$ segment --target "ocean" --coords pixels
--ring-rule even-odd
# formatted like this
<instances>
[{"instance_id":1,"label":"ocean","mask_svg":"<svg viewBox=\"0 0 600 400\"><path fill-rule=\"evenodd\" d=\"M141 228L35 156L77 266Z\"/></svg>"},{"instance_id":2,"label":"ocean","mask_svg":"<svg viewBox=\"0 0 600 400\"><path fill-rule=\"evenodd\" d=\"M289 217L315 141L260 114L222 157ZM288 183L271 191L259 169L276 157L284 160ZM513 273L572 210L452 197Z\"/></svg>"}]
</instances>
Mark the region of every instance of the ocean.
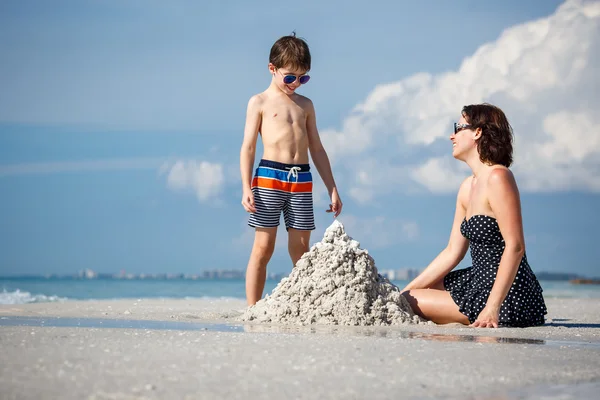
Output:
<instances>
[{"instance_id":1,"label":"ocean","mask_svg":"<svg viewBox=\"0 0 600 400\"><path fill-rule=\"evenodd\" d=\"M50 302L74 300L89 300L139 298L212 298L218 299L227 298L245 299L245 283L243 279L218 279L202 280L168 279L161 280L157 279L148 280L136 279L129 280L95 279L41 278L0 278L0 304L20 304L40 302ZM572 284L567 281L540 281L546 298L600 298L600 285L580 285ZM271 293L279 281L267 280L264 293ZM408 281L392 281L396 286L403 288Z\"/></svg>"}]
</instances>

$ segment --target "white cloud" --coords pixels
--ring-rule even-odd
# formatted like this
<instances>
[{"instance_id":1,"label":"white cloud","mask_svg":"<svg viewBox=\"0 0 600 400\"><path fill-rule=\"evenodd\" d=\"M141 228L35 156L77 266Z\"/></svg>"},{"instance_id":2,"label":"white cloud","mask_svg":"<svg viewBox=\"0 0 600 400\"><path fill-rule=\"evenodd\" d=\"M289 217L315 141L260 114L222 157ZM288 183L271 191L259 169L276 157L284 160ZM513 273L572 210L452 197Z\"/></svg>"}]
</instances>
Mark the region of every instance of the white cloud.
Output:
<instances>
[{"instance_id":1,"label":"white cloud","mask_svg":"<svg viewBox=\"0 0 600 400\"><path fill-rule=\"evenodd\" d=\"M359 116L349 116L343 123L342 131L338 131L331 129L323 130L321 134L323 144L327 150L329 158L333 160L340 154L346 155L360 153L371 145L371 133L368 129L369 122L373 121L364 120Z\"/></svg>"},{"instance_id":2,"label":"white cloud","mask_svg":"<svg viewBox=\"0 0 600 400\"><path fill-rule=\"evenodd\" d=\"M456 191L460 184L468 174L465 167L461 168L461 164L456 163L453 159L446 157L430 158L423 164L417 167L412 171L411 176L415 181L420 182L427 187L433 192L438 193L451 192Z\"/></svg>"},{"instance_id":3,"label":"white cloud","mask_svg":"<svg viewBox=\"0 0 600 400\"><path fill-rule=\"evenodd\" d=\"M413 241L419 237L419 226L413 221L406 221L388 218L382 216L368 217L359 217L349 214L338 216L339 221L343 224L346 231L349 235L360 242L362 248L375 249L388 247L402 242Z\"/></svg>"},{"instance_id":4,"label":"white cloud","mask_svg":"<svg viewBox=\"0 0 600 400\"><path fill-rule=\"evenodd\" d=\"M548 136L537 145L531 148L524 158L530 164L519 167L520 178L526 182L530 189L541 190L553 189L558 190L567 190L573 188L587 189L596 192L600 192L600 118L597 111L593 113L579 112L559 111L545 117L542 122L544 131Z\"/></svg>"},{"instance_id":5,"label":"white cloud","mask_svg":"<svg viewBox=\"0 0 600 400\"><path fill-rule=\"evenodd\" d=\"M396 162L391 160L383 163L379 153L377 157L367 156L363 158L357 158L353 161L352 178L348 181L349 187L348 192L351 197L360 204L377 204L380 197L387 194L410 190L406 185L410 178L410 169L406 166L400 165Z\"/></svg>"},{"instance_id":6,"label":"white cloud","mask_svg":"<svg viewBox=\"0 0 600 400\"><path fill-rule=\"evenodd\" d=\"M373 192L364 188L358 187L351 187L348 192L350 196L358 203L362 205L368 204L374 200Z\"/></svg>"},{"instance_id":7,"label":"white cloud","mask_svg":"<svg viewBox=\"0 0 600 400\"><path fill-rule=\"evenodd\" d=\"M352 166L353 182L348 191L355 200L365 203L389 191L404 192L425 188L432 192L456 192L460 181L470 172L452 158L449 138L452 122L458 119L463 105L484 102L499 105L506 113L515 131L515 162L513 167L523 191L578 190L600 191L600 76L597 72L600 66L600 1L568 0L550 16L506 29L496 41L482 45L474 54L464 59L458 70L435 75L419 73L396 82L378 85L343 123L341 130L323 130L323 140L336 163L336 172ZM362 168L358 160L367 165L372 164L371 168Z\"/></svg>"},{"instance_id":8,"label":"white cloud","mask_svg":"<svg viewBox=\"0 0 600 400\"><path fill-rule=\"evenodd\" d=\"M204 161L189 160L185 161L180 160L173 163L165 163L160 169L160 175L167 173L167 186L171 189L176 191L191 190L195 193L200 202L204 202L216 198L220 193L223 187L225 181L224 176L224 170L221 164Z\"/></svg>"},{"instance_id":9,"label":"white cloud","mask_svg":"<svg viewBox=\"0 0 600 400\"><path fill-rule=\"evenodd\" d=\"M123 158L119 159L101 159L91 160L69 161L25 163L0 165L0 177L5 176L40 174L69 173L74 173L96 171L112 171L125 170L148 169L155 169L163 163L165 163L165 158Z\"/></svg>"}]
</instances>

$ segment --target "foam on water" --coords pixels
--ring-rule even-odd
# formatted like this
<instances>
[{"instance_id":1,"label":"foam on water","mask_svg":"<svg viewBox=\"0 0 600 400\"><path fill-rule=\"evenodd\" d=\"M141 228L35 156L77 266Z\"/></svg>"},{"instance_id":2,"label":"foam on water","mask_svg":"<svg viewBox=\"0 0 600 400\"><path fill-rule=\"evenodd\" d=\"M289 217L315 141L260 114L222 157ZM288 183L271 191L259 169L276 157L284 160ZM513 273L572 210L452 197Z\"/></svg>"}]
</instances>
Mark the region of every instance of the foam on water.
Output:
<instances>
[{"instance_id":1,"label":"foam on water","mask_svg":"<svg viewBox=\"0 0 600 400\"><path fill-rule=\"evenodd\" d=\"M51 302L58 302L65 301L68 299L56 296L48 296L41 294L32 295L32 294L26 291L21 291L18 289L9 293L5 288L0 294L0 304L26 304L30 303Z\"/></svg>"}]
</instances>

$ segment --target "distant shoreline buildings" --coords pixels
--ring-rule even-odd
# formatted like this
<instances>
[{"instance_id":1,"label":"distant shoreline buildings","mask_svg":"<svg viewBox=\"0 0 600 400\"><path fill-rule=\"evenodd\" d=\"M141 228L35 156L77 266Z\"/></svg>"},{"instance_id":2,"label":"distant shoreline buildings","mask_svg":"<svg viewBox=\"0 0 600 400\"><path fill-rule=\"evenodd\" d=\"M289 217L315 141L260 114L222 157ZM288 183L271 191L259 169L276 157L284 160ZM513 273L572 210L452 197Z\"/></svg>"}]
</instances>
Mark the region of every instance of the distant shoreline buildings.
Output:
<instances>
[{"instance_id":1,"label":"distant shoreline buildings","mask_svg":"<svg viewBox=\"0 0 600 400\"><path fill-rule=\"evenodd\" d=\"M159 273L155 274L143 273L128 273L122 269L118 274L106 273L98 273L90 269L83 269L75 276L80 279L156 279L160 280L171 279L207 280L214 279L245 279L245 270L223 269L217 269L205 270L196 274L170 273ZM379 274L391 280L412 280L422 271L414 268L394 269L379 270ZM266 279L279 280L289 275L289 273L269 273Z\"/></svg>"},{"instance_id":2,"label":"distant shoreline buildings","mask_svg":"<svg viewBox=\"0 0 600 400\"><path fill-rule=\"evenodd\" d=\"M76 276L81 279L157 279L161 280L168 279L188 279L192 280L207 279L245 279L245 270L219 269L206 270L195 274L171 273L163 273L155 274L141 273L137 274L133 273L128 273L122 269L118 274L98 273L90 269L83 269ZM418 276L421 270L410 268L391 270L393 269L379 270L379 274L391 280L411 280ZM266 278L278 280L289 275L288 273L270 273Z\"/></svg>"},{"instance_id":3,"label":"distant shoreline buildings","mask_svg":"<svg viewBox=\"0 0 600 400\"><path fill-rule=\"evenodd\" d=\"M58 279L68 279L91 280L97 279L114 280L229 280L245 280L245 270L229 269L211 269L192 274L178 273L133 273L122 270L117 273L107 273L97 272L89 268L80 270L78 273L62 275L58 274L4 276L0 278L35 278ZM400 269L380 269L378 274L392 281L411 281L423 271L416 268L402 268ZM598 278L583 276L578 274L561 272L536 272L537 279L547 281L568 281L580 279L600 279ZM289 275L289 271L284 273L268 273L267 280L280 280Z\"/></svg>"},{"instance_id":4,"label":"distant shoreline buildings","mask_svg":"<svg viewBox=\"0 0 600 400\"><path fill-rule=\"evenodd\" d=\"M421 270L413 268L404 268L395 270L389 269L383 269L379 271L379 274L391 280L406 280L410 281L417 277L421 272Z\"/></svg>"},{"instance_id":5,"label":"distant shoreline buildings","mask_svg":"<svg viewBox=\"0 0 600 400\"><path fill-rule=\"evenodd\" d=\"M236 280L245 279L245 270L219 269L205 270L195 274L173 273L129 273L122 269L119 273L98 273L90 269L83 269L73 278L84 279L101 279L124 280L173 280L177 279L192 280L232 279ZM280 279L288 275L281 273L269 273L267 279Z\"/></svg>"}]
</instances>

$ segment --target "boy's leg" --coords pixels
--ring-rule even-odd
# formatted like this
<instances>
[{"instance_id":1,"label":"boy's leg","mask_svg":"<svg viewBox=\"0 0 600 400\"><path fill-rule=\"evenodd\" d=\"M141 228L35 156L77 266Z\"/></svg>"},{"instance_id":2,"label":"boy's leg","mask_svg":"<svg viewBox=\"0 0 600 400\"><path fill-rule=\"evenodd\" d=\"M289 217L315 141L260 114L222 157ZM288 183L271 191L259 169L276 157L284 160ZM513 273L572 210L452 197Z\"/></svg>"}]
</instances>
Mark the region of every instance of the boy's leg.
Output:
<instances>
[{"instance_id":1,"label":"boy's leg","mask_svg":"<svg viewBox=\"0 0 600 400\"><path fill-rule=\"evenodd\" d=\"M285 224L288 231L288 248L290 256L294 266L305 252L309 251L309 246L311 231L315 229L312 189L312 176L310 171L302 172L302 183L293 189L285 203L283 209Z\"/></svg>"},{"instance_id":2,"label":"boy's leg","mask_svg":"<svg viewBox=\"0 0 600 400\"><path fill-rule=\"evenodd\" d=\"M290 256L294 267L303 254L307 252L309 249L311 230L300 230L292 228L288 228L288 248Z\"/></svg>"},{"instance_id":3,"label":"boy's leg","mask_svg":"<svg viewBox=\"0 0 600 400\"><path fill-rule=\"evenodd\" d=\"M247 302L249 306L253 305L262 298L266 277L266 273L267 265L274 251L277 227L269 228L256 228L255 238L246 273L246 292Z\"/></svg>"},{"instance_id":4,"label":"boy's leg","mask_svg":"<svg viewBox=\"0 0 600 400\"><path fill-rule=\"evenodd\" d=\"M287 172L277 170L275 163L265 160L261 160L254 176L252 186L256 211L250 215L248 224L255 229L255 239L246 274L246 290L247 302L249 306L253 305L262 298L266 277L267 265L273 253L276 238L276 234L285 200L287 199L287 194L279 189L279 182L287 176Z\"/></svg>"}]
</instances>

